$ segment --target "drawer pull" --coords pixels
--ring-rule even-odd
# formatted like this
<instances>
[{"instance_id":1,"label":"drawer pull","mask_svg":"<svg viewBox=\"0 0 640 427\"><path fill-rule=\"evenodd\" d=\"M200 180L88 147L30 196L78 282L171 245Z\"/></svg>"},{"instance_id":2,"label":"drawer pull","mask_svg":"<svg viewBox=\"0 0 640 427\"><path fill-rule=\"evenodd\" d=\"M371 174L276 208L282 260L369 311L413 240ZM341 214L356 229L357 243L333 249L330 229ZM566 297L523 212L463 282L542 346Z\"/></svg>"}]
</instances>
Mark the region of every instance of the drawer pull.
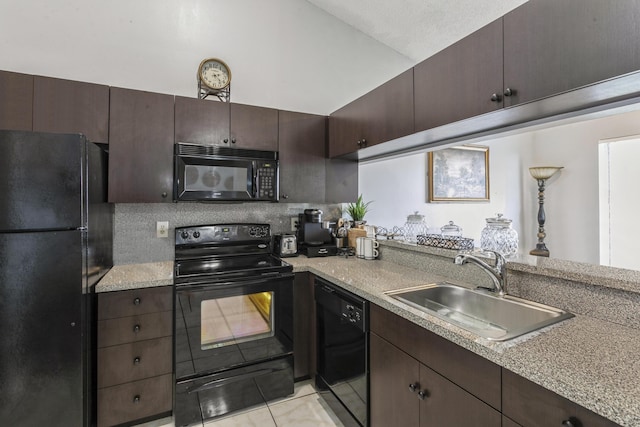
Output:
<instances>
[{"instance_id":1,"label":"drawer pull","mask_svg":"<svg viewBox=\"0 0 640 427\"><path fill-rule=\"evenodd\" d=\"M139 395L135 395L133 399L133 403L135 404L139 403L141 399Z\"/></svg>"},{"instance_id":2,"label":"drawer pull","mask_svg":"<svg viewBox=\"0 0 640 427\"><path fill-rule=\"evenodd\" d=\"M418 390L419 384L417 383L411 383L409 386L410 391L412 392L416 392Z\"/></svg>"},{"instance_id":3,"label":"drawer pull","mask_svg":"<svg viewBox=\"0 0 640 427\"><path fill-rule=\"evenodd\" d=\"M135 357L133 361L134 365L138 365L142 362L141 361L140 357Z\"/></svg>"},{"instance_id":4,"label":"drawer pull","mask_svg":"<svg viewBox=\"0 0 640 427\"><path fill-rule=\"evenodd\" d=\"M421 400L425 400L429 395L427 391L425 390L422 390L418 391L418 398Z\"/></svg>"},{"instance_id":5,"label":"drawer pull","mask_svg":"<svg viewBox=\"0 0 640 427\"><path fill-rule=\"evenodd\" d=\"M135 325L134 325L133 329L134 333L136 333L140 332L141 328L142 327L138 324L137 324Z\"/></svg>"},{"instance_id":6,"label":"drawer pull","mask_svg":"<svg viewBox=\"0 0 640 427\"><path fill-rule=\"evenodd\" d=\"M137 297L135 299L134 297L133 304L136 305L140 305L141 303L141 298Z\"/></svg>"}]
</instances>

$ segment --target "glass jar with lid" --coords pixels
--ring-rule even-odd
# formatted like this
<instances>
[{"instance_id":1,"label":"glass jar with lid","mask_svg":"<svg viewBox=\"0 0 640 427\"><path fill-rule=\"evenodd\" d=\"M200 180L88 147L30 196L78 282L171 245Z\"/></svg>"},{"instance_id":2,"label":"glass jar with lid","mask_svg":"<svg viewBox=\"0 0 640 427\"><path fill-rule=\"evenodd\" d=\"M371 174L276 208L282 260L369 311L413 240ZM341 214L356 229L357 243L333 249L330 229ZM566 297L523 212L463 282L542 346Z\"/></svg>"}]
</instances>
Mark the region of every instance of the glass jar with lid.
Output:
<instances>
[{"instance_id":1,"label":"glass jar with lid","mask_svg":"<svg viewBox=\"0 0 640 427\"><path fill-rule=\"evenodd\" d=\"M462 228L454 223L453 221L449 221L448 224L445 225L440 228L442 236L447 237L454 236L458 237L462 236Z\"/></svg>"},{"instance_id":2,"label":"glass jar with lid","mask_svg":"<svg viewBox=\"0 0 640 427\"><path fill-rule=\"evenodd\" d=\"M416 210L413 215L408 215L407 220L404 226L405 236L405 241L409 243L417 243L417 235L426 235L428 232L428 227L426 223L424 215L419 214Z\"/></svg>"},{"instance_id":3,"label":"glass jar with lid","mask_svg":"<svg viewBox=\"0 0 640 427\"><path fill-rule=\"evenodd\" d=\"M486 218L486 227L482 230L480 243L483 250L491 250L496 251L507 257L515 255L518 251L518 236L517 231L511 228L512 219L503 218L503 214L497 213L495 218Z\"/></svg>"}]
</instances>

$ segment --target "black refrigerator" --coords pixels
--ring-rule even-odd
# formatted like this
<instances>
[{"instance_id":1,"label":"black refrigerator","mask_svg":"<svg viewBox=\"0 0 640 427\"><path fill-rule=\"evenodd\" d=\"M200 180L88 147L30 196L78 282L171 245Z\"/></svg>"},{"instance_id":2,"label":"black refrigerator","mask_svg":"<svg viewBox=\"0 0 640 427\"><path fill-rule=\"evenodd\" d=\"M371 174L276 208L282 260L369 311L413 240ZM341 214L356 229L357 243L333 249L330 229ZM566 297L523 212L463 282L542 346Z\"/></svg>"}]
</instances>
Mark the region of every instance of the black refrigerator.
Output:
<instances>
[{"instance_id":1,"label":"black refrigerator","mask_svg":"<svg viewBox=\"0 0 640 427\"><path fill-rule=\"evenodd\" d=\"M95 285L112 265L113 207L107 203L107 152L80 134L55 134L0 130L0 425L27 427L36 426L63 427L88 426L92 423L94 400L93 394L95 331L93 290Z\"/></svg>"}]
</instances>

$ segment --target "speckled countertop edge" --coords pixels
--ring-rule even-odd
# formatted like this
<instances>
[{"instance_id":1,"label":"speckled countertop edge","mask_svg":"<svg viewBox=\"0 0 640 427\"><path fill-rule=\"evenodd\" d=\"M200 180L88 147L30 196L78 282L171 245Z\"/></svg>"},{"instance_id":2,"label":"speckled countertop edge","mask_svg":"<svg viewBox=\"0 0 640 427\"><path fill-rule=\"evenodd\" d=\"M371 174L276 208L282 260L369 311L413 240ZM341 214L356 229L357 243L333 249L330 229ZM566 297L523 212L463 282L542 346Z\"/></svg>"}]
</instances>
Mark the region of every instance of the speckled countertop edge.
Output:
<instances>
[{"instance_id":1,"label":"speckled countertop edge","mask_svg":"<svg viewBox=\"0 0 640 427\"><path fill-rule=\"evenodd\" d=\"M462 329L406 305L384 294L384 292L446 280L442 277L382 260L366 261L351 257L347 259L340 257L312 258L300 257L284 259L298 272L308 271L332 282L499 365L624 426L640 426L640 382L635 381L640 375L640 331L630 328L580 315L566 321L504 343L490 342ZM173 285L173 261L165 262L114 266L96 286L96 293L147 287ZM427 253L442 254L440 249L425 248Z\"/></svg>"}]
</instances>

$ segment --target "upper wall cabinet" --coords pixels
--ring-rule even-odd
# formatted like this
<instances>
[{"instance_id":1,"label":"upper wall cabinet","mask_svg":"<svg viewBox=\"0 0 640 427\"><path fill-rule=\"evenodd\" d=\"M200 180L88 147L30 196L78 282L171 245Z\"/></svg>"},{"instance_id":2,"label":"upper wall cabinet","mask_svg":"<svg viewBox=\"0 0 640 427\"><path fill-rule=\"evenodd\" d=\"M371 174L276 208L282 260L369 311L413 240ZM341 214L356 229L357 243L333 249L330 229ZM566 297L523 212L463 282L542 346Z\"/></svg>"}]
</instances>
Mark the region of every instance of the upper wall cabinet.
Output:
<instances>
[{"instance_id":1,"label":"upper wall cabinet","mask_svg":"<svg viewBox=\"0 0 640 427\"><path fill-rule=\"evenodd\" d=\"M231 103L230 108L230 139L232 146L236 146L239 148L278 151L278 110L269 108L240 104Z\"/></svg>"},{"instance_id":2,"label":"upper wall cabinet","mask_svg":"<svg viewBox=\"0 0 640 427\"><path fill-rule=\"evenodd\" d=\"M410 69L333 113L330 117L329 156L333 158L354 152L361 148L363 148L408 135L414 132L413 114L413 69Z\"/></svg>"},{"instance_id":3,"label":"upper wall cabinet","mask_svg":"<svg viewBox=\"0 0 640 427\"><path fill-rule=\"evenodd\" d=\"M188 142L209 145L227 146L235 148L278 151L278 110L254 106L182 97L176 97L175 112L175 142Z\"/></svg>"},{"instance_id":4,"label":"upper wall cabinet","mask_svg":"<svg viewBox=\"0 0 640 427\"><path fill-rule=\"evenodd\" d=\"M0 129L31 131L33 120L32 116L33 106L33 76L29 75L4 71L0 71Z\"/></svg>"},{"instance_id":5,"label":"upper wall cabinet","mask_svg":"<svg viewBox=\"0 0 640 427\"><path fill-rule=\"evenodd\" d=\"M117 88L111 88L110 118L109 171L109 201L117 203L146 202L172 202L173 174L174 110L174 97L169 95Z\"/></svg>"},{"instance_id":6,"label":"upper wall cabinet","mask_svg":"<svg viewBox=\"0 0 640 427\"><path fill-rule=\"evenodd\" d=\"M92 142L108 143L109 109L109 86L46 77L34 76L33 131L64 133L82 133Z\"/></svg>"},{"instance_id":7,"label":"upper wall cabinet","mask_svg":"<svg viewBox=\"0 0 640 427\"><path fill-rule=\"evenodd\" d=\"M279 148L280 170L280 202L325 203L325 186L326 172L325 165L326 117L316 115L284 111L279 111Z\"/></svg>"},{"instance_id":8,"label":"upper wall cabinet","mask_svg":"<svg viewBox=\"0 0 640 427\"><path fill-rule=\"evenodd\" d=\"M497 110L502 108L502 92L503 88L502 73L503 56L502 49L502 19L499 19L463 39L417 65L414 69L415 101L415 130L420 131L430 129L445 124Z\"/></svg>"},{"instance_id":9,"label":"upper wall cabinet","mask_svg":"<svg viewBox=\"0 0 640 427\"><path fill-rule=\"evenodd\" d=\"M195 143L207 145L230 145L229 130L229 122L230 104L216 101L204 100L177 96L175 99L175 142L182 142Z\"/></svg>"},{"instance_id":10,"label":"upper wall cabinet","mask_svg":"<svg viewBox=\"0 0 640 427\"><path fill-rule=\"evenodd\" d=\"M640 69L640 0L613 1L591 0L531 0L504 16L504 73L505 95L505 107L546 97Z\"/></svg>"}]
</instances>

